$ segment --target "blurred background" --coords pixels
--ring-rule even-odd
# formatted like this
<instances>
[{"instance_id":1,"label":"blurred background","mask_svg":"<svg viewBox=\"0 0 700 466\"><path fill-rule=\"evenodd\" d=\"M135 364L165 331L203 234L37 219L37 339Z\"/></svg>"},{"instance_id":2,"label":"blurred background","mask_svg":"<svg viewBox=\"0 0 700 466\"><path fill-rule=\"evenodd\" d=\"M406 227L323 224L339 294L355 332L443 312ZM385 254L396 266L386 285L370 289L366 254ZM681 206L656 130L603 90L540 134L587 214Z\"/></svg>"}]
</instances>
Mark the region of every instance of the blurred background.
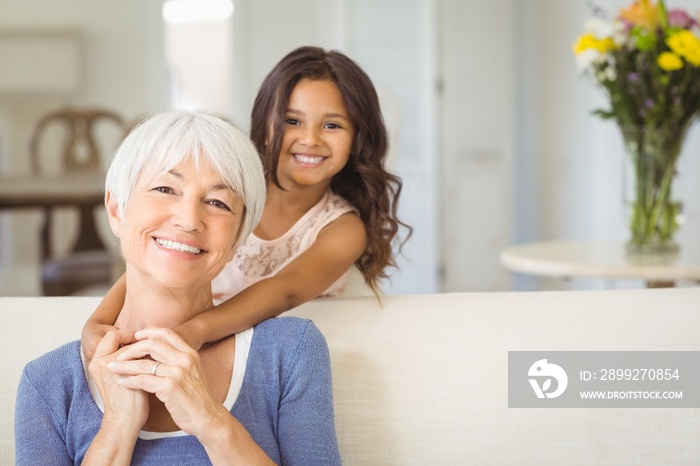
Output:
<instances>
[{"instance_id":1,"label":"blurred background","mask_svg":"<svg viewBox=\"0 0 700 466\"><path fill-rule=\"evenodd\" d=\"M378 89L391 140L389 167L404 180L399 214L415 230L400 258L400 268L384 286L386 294L625 287L644 286L640 283L586 279L567 281L522 276L508 272L499 262L499 254L506 246L536 240L563 239L626 239L622 178L625 154L618 128L591 115L593 109L607 105L602 93L578 71L571 47L592 12L590 2L547 0L323 0L0 0L0 177L22 176L32 173L28 153L33 128L44 113L66 106L102 107L117 113L128 122L163 106L210 109L228 115L247 131L251 105L263 77L284 54L303 44L344 51L367 71ZM40 295L38 234L43 220L40 211L16 210L0 211L0 295ZM688 219L678 235L681 242L700 239L700 131L696 124L686 138L677 188ZM66 209L61 241L67 244L76 233L74 213ZM629 1L601 0L594 3L612 16ZM689 0L667 2L697 14L700 3ZM104 221L97 224L104 242L115 245Z\"/></svg>"}]
</instances>

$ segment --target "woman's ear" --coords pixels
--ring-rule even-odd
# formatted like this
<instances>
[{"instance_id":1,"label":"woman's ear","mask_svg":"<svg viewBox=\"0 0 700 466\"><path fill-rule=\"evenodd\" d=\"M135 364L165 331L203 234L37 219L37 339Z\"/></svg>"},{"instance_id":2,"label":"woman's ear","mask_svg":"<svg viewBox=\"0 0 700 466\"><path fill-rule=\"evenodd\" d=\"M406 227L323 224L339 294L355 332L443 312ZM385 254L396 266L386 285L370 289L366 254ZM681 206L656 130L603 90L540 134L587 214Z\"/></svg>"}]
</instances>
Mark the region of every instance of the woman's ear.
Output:
<instances>
[{"instance_id":1,"label":"woman's ear","mask_svg":"<svg viewBox=\"0 0 700 466\"><path fill-rule=\"evenodd\" d=\"M118 202L117 202L116 198L112 195L110 191L107 191L105 195L105 204L108 216L109 224L112 231L117 238L120 238L121 234L122 220L119 214Z\"/></svg>"}]
</instances>

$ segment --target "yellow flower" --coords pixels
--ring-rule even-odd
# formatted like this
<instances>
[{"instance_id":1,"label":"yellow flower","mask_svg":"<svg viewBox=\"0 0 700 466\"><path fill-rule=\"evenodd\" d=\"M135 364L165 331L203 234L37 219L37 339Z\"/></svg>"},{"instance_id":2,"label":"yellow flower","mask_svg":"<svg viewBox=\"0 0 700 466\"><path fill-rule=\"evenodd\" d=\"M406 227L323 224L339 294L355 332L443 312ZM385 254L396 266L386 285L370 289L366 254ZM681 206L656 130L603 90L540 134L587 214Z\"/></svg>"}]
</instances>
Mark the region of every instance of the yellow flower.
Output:
<instances>
[{"instance_id":1,"label":"yellow flower","mask_svg":"<svg viewBox=\"0 0 700 466\"><path fill-rule=\"evenodd\" d=\"M612 38L597 39L593 34L588 33L579 37L573 47L575 55L578 55L584 51L590 49L594 49L601 53L605 53L616 48L616 46Z\"/></svg>"},{"instance_id":2,"label":"yellow flower","mask_svg":"<svg viewBox=\"0 0 700 466\"><path fill-rule=\"evenodd\" d=\"M700 67L700 40L691 32L687 30L682 30L668 37L666 42L670 49L677 54L696 67Z\"/></svg>"},{"instance_id":3,"label":"yellow flower","mask_svg":"<svg viewBox=\"0 0 700 466\"><path fill-rule=\"evenodd\" d=\"M666 71L672 71L680 69L683 67L683 62L680 57L676 54L672 52L664 52L659 55L657 62L658 62L659 67Z\"/></svg>"}]
</instances>

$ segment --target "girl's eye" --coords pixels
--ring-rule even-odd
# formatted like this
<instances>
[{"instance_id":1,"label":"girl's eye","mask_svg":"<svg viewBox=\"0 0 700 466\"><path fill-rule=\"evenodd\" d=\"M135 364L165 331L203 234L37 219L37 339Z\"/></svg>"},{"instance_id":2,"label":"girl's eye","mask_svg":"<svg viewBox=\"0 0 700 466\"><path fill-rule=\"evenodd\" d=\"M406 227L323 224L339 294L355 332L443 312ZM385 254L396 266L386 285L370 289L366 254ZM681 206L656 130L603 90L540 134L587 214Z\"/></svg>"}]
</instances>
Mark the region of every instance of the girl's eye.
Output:
<instances>
[{"instance_id":1,"label":"girl's eye","mask_svg":"<svg viewBox=\"0 0 700 466\"><path fill-rule=\"evenodd\" d=\"M209 204L220 209L228 211L232 210L223 202L219 200L215 199L207 201L208 205Z\"/></svg>"},{"instance_id":2,"label":"girl's eye","mask_svg":"<svg viewBox=\"0 0 700 466\"><path fill-rule=\"evenodd\" d=\"M330 129L338 129L342 128L341 126L335 123L327 123L325 126L325 128Z\"/></svg>"},{"instance_id":3,"label":"girl's eye","mask_svg":"<svg viewBox=\"0 0 700 466\"><path fill-rule=\"evenodd\" d=\"M175 191L171 188L166 186L160 186L152 189L152 191L155 191L166 194L173 194L174 192Z\"/></svg>"},{"instance_id":4,"label":"girl's eye","mask_svg":"<svg viewBox=\"0 0 700 466\"><path fill-rule=\"evenodd\" d=\"M299 121L296 119L292 118L288 118L285 120L286 124L291 125L299 125Z\"/></svg>"}]
</instances>

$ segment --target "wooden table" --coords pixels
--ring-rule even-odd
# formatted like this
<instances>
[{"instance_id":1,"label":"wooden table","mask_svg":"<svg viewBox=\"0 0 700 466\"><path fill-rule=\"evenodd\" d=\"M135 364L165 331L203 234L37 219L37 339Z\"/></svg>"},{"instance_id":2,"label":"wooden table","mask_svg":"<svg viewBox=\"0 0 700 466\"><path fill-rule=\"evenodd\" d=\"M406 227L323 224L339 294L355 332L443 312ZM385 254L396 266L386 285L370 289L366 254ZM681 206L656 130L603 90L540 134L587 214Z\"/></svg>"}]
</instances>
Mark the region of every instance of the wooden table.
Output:
<instances>
[{"instance_id":1,"label":"wooden table","mask_svg":"<svg viewBox=\"0 0 700 466\"><path fill-rule=\"evenodd\" d=\"M81 174L77 175L47 176L45 177L27 176L0 177L0 209L21 209L40 208L48 213L52 207L73 206L79 208L81 219L80 232L74 250L83 250L104 249L105 247L98 234L93 215L94 208L103 204L104 196L104 174ZM50 215L46 214L47 220L41 231L43 255L49 254L48 243L50 231Z\"/></svg>"},{"instance_id":2,"label":"wooden table","mask_svg":"<svg viewBox=\"0 0 700 466\"><path fill-rule=\"evenodd\" d=\"M67 175L63 176L40 177L34 176L11 176L0 177L0 209L25 208L53 206L65 206L89 204L98 205L104 200L104 175Z\"/></svg>"},{"instance_id":3,"label":"wooden table","mask_svg":"<svg viewBox=\"0 0 700 466\"><path fill-rule=\"evenodd\" d=\"M649 287L658 287L673 286L677 280L691 280L700 281L700 244L682 245L677 253L641 259L627 256L624 241L542 241L511 246L502 251L500 256L501 264L511 271L530 275L568 279L581 277L613 279L644 279Z\"/></svg>"}]
</instances>

